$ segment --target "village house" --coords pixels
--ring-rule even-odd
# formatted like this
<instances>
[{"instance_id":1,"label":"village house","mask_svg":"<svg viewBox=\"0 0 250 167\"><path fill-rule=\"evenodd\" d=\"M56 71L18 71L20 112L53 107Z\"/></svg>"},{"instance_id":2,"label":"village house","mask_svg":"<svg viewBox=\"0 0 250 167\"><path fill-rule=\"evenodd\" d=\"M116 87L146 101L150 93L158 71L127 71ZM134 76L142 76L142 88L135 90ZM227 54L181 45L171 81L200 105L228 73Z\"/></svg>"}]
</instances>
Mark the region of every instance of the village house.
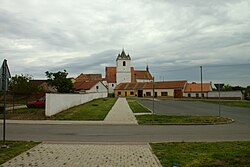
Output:
<instances>
[{"instance_id":1,"label":"village house","mask_svg":"<svg viewBox=\"0 0 250 167\"><path fill-rule=\"evenodd\" d=\"M137 96L138 97L152 97L153 95L153 82L135 82L133 83L121 83L116 86L115 91L115 96L133 97ZM157 97L170 97L179 98L183 97L184 90L186 85L187 81L183 80L185 81L173 81L155 82L154 85L154 96Z\"/></svg>"},{"instance_id":2,"label":"village house","mask_svg":"<svg viewBox=\"0 0 250 167\"><path fill-rule=\"evenodd\" d=\"M183 96L184 90L187 83L186 79L181 81L171 81L155 82L154 85L154 97L165 97L182 98ZM146 96L153 96L153 83L151 82L148 83L147 82L143 88L143 95Z\"/></svg>"},{"instance_id":3,"label":"village house","mask_svg":"<svg viewBox=\"0 0 250 167\"><path fill-rule=\"evenodd\" d=\"M212 85L211 81L210 83L201 83L203 84L199 83L194 82L190 83L187 83L185 88L184 95L185 97L194 98L208 98L208 93L211 92L212 92Z\"/></svg>"},{"instance_id":4,"label":"village house","mask_svg":"<svg viewBox=\"0 0 250 167\"><path fill-rule=\"evenodd\" d=\"M81 93L107 93L108 91L106 86L100 81L93 81L89 82L75 82L73 85L74 88L76 92Z\"/></svg>"}]
</instances>

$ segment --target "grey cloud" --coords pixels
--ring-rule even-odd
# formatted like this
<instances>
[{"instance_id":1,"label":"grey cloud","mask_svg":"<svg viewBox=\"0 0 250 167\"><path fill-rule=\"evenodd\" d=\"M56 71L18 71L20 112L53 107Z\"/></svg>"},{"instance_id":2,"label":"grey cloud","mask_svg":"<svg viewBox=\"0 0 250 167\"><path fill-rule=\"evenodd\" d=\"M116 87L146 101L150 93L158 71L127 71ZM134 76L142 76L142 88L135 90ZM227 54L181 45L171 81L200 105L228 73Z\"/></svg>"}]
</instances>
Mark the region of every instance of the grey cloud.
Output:
<instances>
[{"instance_id":1,"label":"grey cloud","mask_svg":"<svg viewBox=\"0 0 250 167\"><path fill-rule=\"evenodd\" d=\"M201 65L205 66L234 64L239 68L245 70L225 71L225 78L230 78L230 73L239 77L241 83L245 85L250 84L250 79L244 77L248 71L246 67L238 64L250 64L249 54L250 50L250 3L246 0L236 0L220 1L212 0L208 2L197 0L188 1L184 0L136 1L82 1L78 0L74 1L67 0L63 1L33 1L21 0L17 2L13 1L0 0L0 54L7 58L13 68L13 73L31 73L36 78L44 77L44 71L49 70L53 71L67 69L72 77L82 72L91 73L104 73L104 65L115 65L115 58L124 46L126 52L130 53L135 69L144 69L147 63L155 76L171 79L186 79L195 80L196 72L187 70L183 71L180 69L187 68L195 69ZM219 75L211 71L210 80L217 79ZM235 83L237 81L231 77L231 81ZM229 66L233 70L236 66Z\"/></svg>"}]
</instances>

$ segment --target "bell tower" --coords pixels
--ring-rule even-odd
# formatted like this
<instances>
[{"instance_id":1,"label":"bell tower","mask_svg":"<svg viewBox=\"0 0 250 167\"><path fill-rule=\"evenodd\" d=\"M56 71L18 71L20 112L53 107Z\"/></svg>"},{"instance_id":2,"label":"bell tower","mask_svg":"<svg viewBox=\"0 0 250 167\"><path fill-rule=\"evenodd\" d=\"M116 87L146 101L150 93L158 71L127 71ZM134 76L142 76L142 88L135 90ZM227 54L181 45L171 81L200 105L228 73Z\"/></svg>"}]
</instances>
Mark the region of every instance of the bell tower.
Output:
<instances>
[{"instance_id":1,"label":"bell tower","mask_svg":"<svg viewBox=\"0 0 250 167\"><path fill-rule=\"evenodd\" d=\"M126 56L125 50L124 52L124 48L120 54L119 53L117 58L116 61L116 70L117 68L116 74L116 78L117 84L125 82L131 82L131 59L128 53Z\"/></svg>"}]
</instances>

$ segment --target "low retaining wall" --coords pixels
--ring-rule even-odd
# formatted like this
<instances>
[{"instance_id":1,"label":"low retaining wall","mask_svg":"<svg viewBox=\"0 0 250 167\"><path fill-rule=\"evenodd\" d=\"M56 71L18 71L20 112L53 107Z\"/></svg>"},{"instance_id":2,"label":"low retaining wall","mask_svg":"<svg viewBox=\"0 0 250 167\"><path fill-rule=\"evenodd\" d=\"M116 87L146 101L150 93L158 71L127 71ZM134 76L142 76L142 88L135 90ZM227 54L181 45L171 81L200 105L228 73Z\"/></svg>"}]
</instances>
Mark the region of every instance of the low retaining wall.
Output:
<instances>
[{"instance_id":1,"label":"low retaining wall","mask_svg":"<svg viewBox=\"0 0 250 167\"><path fill-rule=\"evenodd\" d=\"M220 98L226 100L243 100L243 93L242 95L241 91L221 91L220 94ZM219 93L216 91L212 91L214 92L208 92L208 99L218 99L219 97Z\"/></svg>"},{"instance_id":2,"label":"low retaining wall","mask_svg":"<svg viewBox=\"0 0 250 167\"><path fill-rule=\"evenodd\" d=\"M47 93L46 96L46 102L45 115L47 116L51 116L56 114L62 111L72 107L75 106L88 102L94 99L107 97L107 93L98 93L80 94L63 94Z\"/></svg>"}]
</instances>

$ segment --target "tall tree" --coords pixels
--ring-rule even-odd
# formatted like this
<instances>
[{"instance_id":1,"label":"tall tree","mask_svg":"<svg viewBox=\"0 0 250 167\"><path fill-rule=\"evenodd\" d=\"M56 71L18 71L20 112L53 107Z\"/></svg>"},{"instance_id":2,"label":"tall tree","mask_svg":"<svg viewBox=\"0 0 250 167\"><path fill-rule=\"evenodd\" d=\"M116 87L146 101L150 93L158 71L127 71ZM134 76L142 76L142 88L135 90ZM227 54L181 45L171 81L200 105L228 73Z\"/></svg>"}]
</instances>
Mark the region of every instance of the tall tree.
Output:
<instances>
[{"instance_id":1,"label":"tall tree","mask_svg":"<svg viewBox=\"0 0 250 167\"><path fill-rule=\"evenodd\" d=\"M54 73L47 71L45 73L48 79L48 83L52 86L55 86L58 92L61 93L68 93L73 92L73 83L72 85L71 79L67 78L68 73L67 72L66 70L62 71L59 71L55 73Z\"/></svg>"},{"instance_id":2,"label":"tall tree","mask_svg":"<svg viewBox=\"0 0 250 167\"><path fill-rule=\"evenodd\" d=\"M9 89L11 94L20 95L28 95L28 96L34 93L37 93L39 90L38 86L34 84L31 82L30 81L32 78L32 76L28 74L24 75L22 74L20 75L15 75L15 76L11 78L9 85Z\"/></svg>"}]
</instances>

